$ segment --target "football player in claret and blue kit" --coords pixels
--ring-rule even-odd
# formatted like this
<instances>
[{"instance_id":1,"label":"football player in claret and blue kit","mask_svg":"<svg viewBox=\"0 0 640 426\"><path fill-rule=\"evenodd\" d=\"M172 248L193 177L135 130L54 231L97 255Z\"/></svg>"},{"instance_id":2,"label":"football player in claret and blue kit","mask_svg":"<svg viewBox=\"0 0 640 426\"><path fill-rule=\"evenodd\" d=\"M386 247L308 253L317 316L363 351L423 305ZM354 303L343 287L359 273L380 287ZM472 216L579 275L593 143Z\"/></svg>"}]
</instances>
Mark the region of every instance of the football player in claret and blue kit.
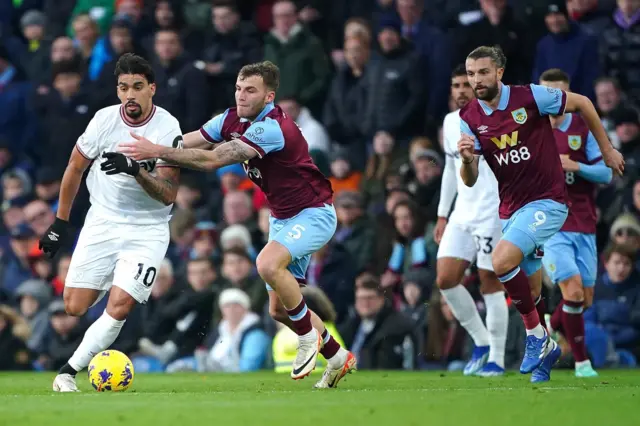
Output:
<instances>
[{"instance_id":1,"label":"football player in claret and blue kit","mask_svg":"<svg viewBox=\"0 0 640 426\"><path fill-rule=\"evenodd\" d=\"M469 53L465 64L468 78L477 97L460 111L461 138L457 146L462 158L461 177L466 185L473 186L477 180L479 156L483 156L497 178L500 202L499 213L502 224L502 237L494 249L492 260L494 271L504 285L513 303L523 319L527 333L524 356L520 369L522 374L532 373L531 382L549 381L551 368L560 356L560 348L550 337L537 311L534 297L539 298L542 283L541 274L543 246L563 226L568 214L568 197L561 160L548 115L561 115L567 112L579 112L597 141L605 163L618 174L622 174L624 167L622 155L612 147L592 102L586 97L554 88L532 84L523 86L509 86L501 82L507 60L499 48L482 46Z\"/></svg>"},{"instance_id":2,"label":"football player in claret and blue kit","mask_svg":"<svg viewBox=\"0 0 640 426\"><path fill-rule=\"evenodd\" d=\"M327 360L327 367L316 388L333 388L348 373L357 367L354 355L342 348L329 333L320 319L307 307L298 285L304 284L311 255L327 244L334 235L337 224L336 212L332 204L333 191L330 183L318 169L309 156L308 145L297 124L274 103L275 94L279 84L279 69L272 63L267 61L245 66L240 70L236 83L236 106L213 118L202 126L201 130L185 134L184 149L161 148L139 137L135 142L121 144L119 151L138 161L150 158L158 158L171 164L198 170L213 170L233 163L242 163L248 176L265 194L271 210L269 241L256 260L258 272L267 284L271 315L295 331L299 337L298 351L291 374L293 379L300 379L308 375L315 368L317 355L321 353Z\"/></svg>"},{"instance_id":3,"label":"football player in claret and blue kit","mask_svg":"<svg viewBox=\"0 0 640 426\"><path fill-rule=\"evenodd\" d=\"M606 166L596 140L583 119L577 114L568 113L550 117L557 147L560 155L570 202L569 215L562 228L545 243L543 262L546 271L553 283L558 285L562 294L562 300L554 311L549 325L551 329L562 333L566 338L571 348L575 361L575 376L580 377L598 377L588 358L584 337L585 333L584 327L583 308L591 306L597 271L596 228L597 219L595 198L596 184L608 184L612 178L612 170ZM560 69L550 69L541 74L540 84L569 92L570 77Z\"/></svg>"}]
</instances>

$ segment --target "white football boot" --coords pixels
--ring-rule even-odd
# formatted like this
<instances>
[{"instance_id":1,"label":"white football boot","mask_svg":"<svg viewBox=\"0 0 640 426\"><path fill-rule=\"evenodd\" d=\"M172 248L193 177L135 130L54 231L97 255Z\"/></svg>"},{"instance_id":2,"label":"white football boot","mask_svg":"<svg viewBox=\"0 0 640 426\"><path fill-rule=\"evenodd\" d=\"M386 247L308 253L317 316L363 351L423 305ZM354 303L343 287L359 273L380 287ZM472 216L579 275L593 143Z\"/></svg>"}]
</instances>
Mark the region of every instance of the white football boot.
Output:
<instances>
[{"instance_id":1,"label":"white football boot","mask_svg":"<svg viewBox=\"0 0 640 426\"><path fill-rule=\"evenodd\" d=\"M53 384L53 391L58 392L81 392L77 387L75 377L69 374L58 374L55 378Z\"/></svg>"},{"instance_id":2,"label":"white football boot","mask_svg":"<svg viewBox=\"0 0 640 426\"><path fill-rule=\"evenodd\" d=\"M311 332L304 336L299 336L299 341L296 359L294 361L291 375L292 379L297 380L301 379L307 376L315 369L317 357L322 347L322 337L314 327Z\"/></svg>"}]
</instances>

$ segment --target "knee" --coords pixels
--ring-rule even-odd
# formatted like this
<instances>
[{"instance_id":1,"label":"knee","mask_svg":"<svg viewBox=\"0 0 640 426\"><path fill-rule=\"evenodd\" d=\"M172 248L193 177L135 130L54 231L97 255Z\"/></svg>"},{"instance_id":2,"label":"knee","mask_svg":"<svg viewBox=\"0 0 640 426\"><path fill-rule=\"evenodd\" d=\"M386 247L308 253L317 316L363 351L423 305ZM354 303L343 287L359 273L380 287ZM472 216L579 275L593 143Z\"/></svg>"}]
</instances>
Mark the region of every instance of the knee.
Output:
<instances>
[{"instance_id":1,"label":"knee","mask_svg":"<svg viewBox=\"0 0 640 426\"><path fill-rule=\"evenodd\" d=\"M576 280L571 279L563 286L562 291L564 299L568 301L579 302L583 302L585 299L585 294L584 289L581 283Z\"/></svg>"},{"instance_id":2,"label":"knee","mask_svg":"<svg viewBox=\"0 0 640 426\"><path fill-rule=\"evenodd\" d=\"M288 318L288 317L282 306L278 305L274 306L270 306L269 309L269 313L272 319L276 321L281 323L285 323Z\"/></svg>"},{"instance_id":3,"label":"knee","mask_svg":"<svg viewBox=\"0 0 640 426\"><path fill-rule=\"evenodd\" d=\"M121 321L126 319L136 303L135 299L130 296L128 297L110 297L106 307L106 311L109 316L116 320Z\"/></svg>"},{"instance_id":4,"label":"knee","mask_svg":"<svg viewBox=\"0 0 640 426\"><path fill-rule=\"evenodd\" d=\"M87 312L88 308L85 303L75 298L65 295L64 300L65 312L69 315L79 317L83 316Z\"/></svg>"},{"instance_id":5,"label":"knee","mask_svg":"<svg viewBox=\"0 0 640 426\"><path fill-rule=\"evenodd\" d=\"M256 265L257 271L261 278L275 289L275 279L279 273L280 267L277 262L271 261L268 257L260 254L256 260Z\"/></svg>"},{"instance_id":6,"label":"knee","mask_svg":"<svg viewBox=\"0 0 640 426\"><path fill-rule=\"evenodd\" d=\"M492 264L495 274L499 277L508 273L518 266L522 261L521 251L514 245L512 245L515 250L511 250L500 243L498 245L492 257Z\"/></svg>"}]
</instances>

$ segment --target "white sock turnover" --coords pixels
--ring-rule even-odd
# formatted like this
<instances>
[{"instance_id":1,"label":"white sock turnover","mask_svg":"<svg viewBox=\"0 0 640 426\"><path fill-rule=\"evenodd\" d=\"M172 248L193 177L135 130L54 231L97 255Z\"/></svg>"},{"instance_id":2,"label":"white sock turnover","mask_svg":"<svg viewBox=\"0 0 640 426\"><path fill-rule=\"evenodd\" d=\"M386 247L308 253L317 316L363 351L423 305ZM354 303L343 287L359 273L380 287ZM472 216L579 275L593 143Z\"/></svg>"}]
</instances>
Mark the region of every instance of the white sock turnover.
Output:
<instances>
[{"instance_id":1,"label":"white sock turnover","mask_svg":"<svg viewBox=\"0 0 640 426\"><path fill-rule=\"evenodd\" d=\"M105 311L86 331L82 341L68 362L77 372L87 367L93 357L99 352L108 348L115 340L119 334L126 320L119 321L113 318Z\"/></svg>"}]
</instances>

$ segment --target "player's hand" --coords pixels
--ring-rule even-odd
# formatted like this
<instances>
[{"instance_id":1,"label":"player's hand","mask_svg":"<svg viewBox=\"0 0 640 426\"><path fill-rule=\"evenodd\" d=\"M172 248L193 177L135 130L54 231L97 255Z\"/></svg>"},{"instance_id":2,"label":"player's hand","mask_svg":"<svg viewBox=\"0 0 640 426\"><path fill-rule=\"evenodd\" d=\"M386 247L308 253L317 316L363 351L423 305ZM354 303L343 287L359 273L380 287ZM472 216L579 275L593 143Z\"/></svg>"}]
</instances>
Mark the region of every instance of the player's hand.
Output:
<instances>
[{"instance_id":1,"label":"player's hand","mask_svg":"<svg viewBox=\"0 0 640 426\"><path fill-rule=\"evenodd\" d=\"M458 142L457 147L463 161L468 163L474 160L475 142L469 135L463 134Z\"/></svg>"},{"instance_id":2,"label":"player's hand","mask_svg":"<svg viewBox=\"0 0 640 426\"><path fill-rule=\"evenodd\" d=\"M57 217L54 222L47 230L39 242L39 249L43 251L47 257L52 258L54 257L67 238L70 226L68 222Z\"/></svg>"},{"instance_id":3,"label":"player's hand","mask_svg":"<svg viewBox=\"0 0 640 426\"><path fill-rule=\"evenodd\" d=\"M611 150L602 153L605 164L614 171L617 175L621 176L623 175L625 162L623 157L621 153L615 149L612 148Z\"/></svg>"},{"instance_id":4,"label":"player's hand","mask_svg":"<svg viewBox=\"0 0 640 426\"><path fill-rule=\"evenodd\" d=\"M569 155L564 154L560 156L563 170L566 172L578 172L580 169L579 164L569 158Z\"/></svg>"},{"instance_id":5,"label":"player's hand","mask_svg":"<svg viewBox=\"0 0 640 426\"><path fill-rule=\"evenodd\" d=\"M435 227L433 231L434 241L439 245L441 241L443 234L447 224L447 219L439 216Z\"/></svg>"},{"instance_id":6,"label":"player's hand","mask_svg":"<svg viewBox=\"0 0 640 426\"><path fill-rule=\"evenodd\" d=\"M140 161L148 159L154 159L160 156L158 150L159 146L153 143L147 139L132 132L130 132L131 135L136 141L122 143L118 145L117 151L136 161Z\"/></svg>"},{"instance_id":7,"label":"player's hand","mask_svg":"<svg viewBox=\"0 0 640 426\"><path fill-rule=\"evenodd\" d=\"M101 170L103 171L108 175L112 175L122 173L124 173L134 177L138 175L140 170L140 166L137 161L135 161L121 153L111 152L106 152L101 156L107 160L101 163Z\"/></svg>"}]
</instances>

